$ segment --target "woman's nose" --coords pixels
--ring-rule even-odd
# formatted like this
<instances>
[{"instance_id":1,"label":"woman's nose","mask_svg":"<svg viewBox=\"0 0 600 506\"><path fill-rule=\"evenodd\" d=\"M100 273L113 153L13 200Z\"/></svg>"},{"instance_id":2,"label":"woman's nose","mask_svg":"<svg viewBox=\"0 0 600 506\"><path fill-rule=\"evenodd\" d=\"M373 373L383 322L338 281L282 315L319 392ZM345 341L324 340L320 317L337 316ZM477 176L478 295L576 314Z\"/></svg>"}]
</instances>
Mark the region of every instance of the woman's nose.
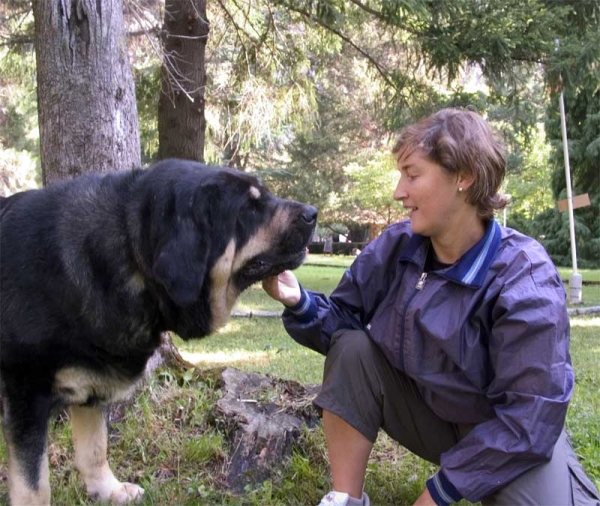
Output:
<instances>
[{"instance_id":1,"label":"woman's nose","mask_svg":"<svg viewBox=\"0 0 600 506\"><path fill-rule=\"evenodd\" d=\"M402 178L400 178L397 185L393 195L394 200L398 201L403 200L407 196L402 183Z\"/></svg>"}]
</instances>

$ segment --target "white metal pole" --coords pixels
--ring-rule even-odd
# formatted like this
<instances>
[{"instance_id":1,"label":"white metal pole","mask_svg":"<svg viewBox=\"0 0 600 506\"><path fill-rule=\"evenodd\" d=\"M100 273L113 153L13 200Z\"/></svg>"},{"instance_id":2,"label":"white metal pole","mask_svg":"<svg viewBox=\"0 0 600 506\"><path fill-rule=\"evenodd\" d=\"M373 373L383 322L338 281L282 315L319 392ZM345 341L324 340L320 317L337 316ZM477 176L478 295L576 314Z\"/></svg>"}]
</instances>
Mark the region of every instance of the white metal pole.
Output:
<instances>
[{"instance_id":1,"label":"white metal pole","mask_svg":"<svg viewBox=\"0 0 600 506\"><path fill-rule=\"evenodd\" d=\"M576 304L581 303L582 299L582 276L578 273L577 262L576 245L572 194L570 168L568 149L568 143L566 125L566 119L564 103L564 97L562 89L562 81L560 84L561 88L560 93L559 100L561 123L561 129L563 145L567 194L567 203L569 216L570 236L573 272L569 280L570 302ZM558 51L560 46L560 39L555 39L555 51Z\"/></svg>"},{"instance_id":2,"label":"white metal pole","mask_svg":"<svg viewBox=\"0 0 600 506\"><path fill-rule=\"evenodd\" d=\"M564 101L562 90L559 98L563 147L565 170L568 209L570 229L571 249L573 270L577 273L577 262L575 236L573 206L569 158L568 147Z\"/></svg>"},{"instance_id":3,"label":"white metal pole","mask_svg":"<svg viewBox=\"0 0 600 506\"><path fill-rule=\"evenodd\" d=\"M567 201L569 217L571 252L573 269L573 273L570 278L569 282L570 292L570 302L576 304L581 303L582 297L582 276L578 273L576 247L575 230L573 208L573 204L568 146L564 100L562 89L559 98L563 147L567 195Z\"/></svg>"}]
</instances>

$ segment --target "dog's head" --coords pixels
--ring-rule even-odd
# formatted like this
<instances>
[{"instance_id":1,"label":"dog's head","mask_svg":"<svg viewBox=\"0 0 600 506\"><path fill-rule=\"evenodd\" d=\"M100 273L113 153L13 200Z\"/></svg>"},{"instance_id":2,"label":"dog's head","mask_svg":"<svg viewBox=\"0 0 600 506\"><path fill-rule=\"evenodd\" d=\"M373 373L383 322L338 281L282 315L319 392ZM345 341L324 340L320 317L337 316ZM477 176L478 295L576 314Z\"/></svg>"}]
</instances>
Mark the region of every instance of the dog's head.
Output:
<instances>
[{"instance_id":1,"label":"dog's head","mask_svg":"<svg viewBox=\"0 0 600 506\"><path fill-rule=\"evenodd\" d=\"M241 292L255 282L289 269L294 269L302 263L316 224L317 209L308 205L275 197L255 178L247 174L228 168L209 167L199 163L180 160L166 160L151 168L142 178L142 195L137 214L141 216L140 237L140 251L147 268L147 274L157 284L162 313L169 328L185 338L206 335L225 322L235 301Z\"/></svg>"}]
</instances>

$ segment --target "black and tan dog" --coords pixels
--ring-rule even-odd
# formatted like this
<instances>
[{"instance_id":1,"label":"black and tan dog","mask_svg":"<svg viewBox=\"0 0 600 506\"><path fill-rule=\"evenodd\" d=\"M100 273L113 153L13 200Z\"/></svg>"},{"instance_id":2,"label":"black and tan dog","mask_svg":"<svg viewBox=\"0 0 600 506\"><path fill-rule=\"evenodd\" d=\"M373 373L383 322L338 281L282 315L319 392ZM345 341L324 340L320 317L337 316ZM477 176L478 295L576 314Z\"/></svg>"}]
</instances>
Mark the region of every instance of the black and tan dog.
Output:
<instances>
[{"instance_id":1,"label":"black and tan dog","mask_svg":"<svg viewBox=\"0 0 600 506\"><path fill-rule=\"evenodd\" d=\"M47 428L52 409L57 406L69 404L76 463L91 496L119 504L139 499L144 491L136 485L117 481L106 461L107 430L102 408L106 403L127 397L143 375L145 365L159 344L161 331L172 330L185 339L206 336L225 322L238 295L255 281L301 265L317 219L316 208L273 196L253 177L231 169L217 168L182 160L166 160L147 170L82 177L43 189L20 193L1 200L0 217L0 372L4 433L9 452L10 497L13 505L50 504L47 448Z\"/></svg>"}]
</instances>

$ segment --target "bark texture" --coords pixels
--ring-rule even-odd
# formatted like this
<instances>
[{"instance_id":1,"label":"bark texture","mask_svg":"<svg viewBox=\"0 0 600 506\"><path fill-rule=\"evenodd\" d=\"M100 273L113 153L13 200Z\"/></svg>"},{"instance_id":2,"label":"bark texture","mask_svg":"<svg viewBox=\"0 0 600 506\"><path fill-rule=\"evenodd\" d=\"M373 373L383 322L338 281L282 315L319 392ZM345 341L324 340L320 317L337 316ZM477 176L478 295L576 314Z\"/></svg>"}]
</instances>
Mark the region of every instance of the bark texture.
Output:
<instances>
[{"instance_id":1,"label":"bark texture","mask_svg":"<svg viewBox=\"0 0 600 506\"><path fill-rule=\"evenodd\" d=\"M91 171L103 172L140 167L140 150L135 89L125 42L122 0L33 0L37 68L38 104L42 170L45 184Z\"/></svg>"},{"instance_id":2,"label":"bark texture","mask_svg":"<svg viewBox=\"0 0 600 506\"><path fill-rule=\"evenodd\" d=\"M191 159L203 162L205 131L206 123L204 113L206 76L205 63L205 49L209 31L209 25L206 15L206 0L165 0L165 17L163 34L164 56L161 79L162 92L159 101L158 127L159 135L159 146L158 159L164 159L173 157Z\"/></svg>"}]
</instances>

